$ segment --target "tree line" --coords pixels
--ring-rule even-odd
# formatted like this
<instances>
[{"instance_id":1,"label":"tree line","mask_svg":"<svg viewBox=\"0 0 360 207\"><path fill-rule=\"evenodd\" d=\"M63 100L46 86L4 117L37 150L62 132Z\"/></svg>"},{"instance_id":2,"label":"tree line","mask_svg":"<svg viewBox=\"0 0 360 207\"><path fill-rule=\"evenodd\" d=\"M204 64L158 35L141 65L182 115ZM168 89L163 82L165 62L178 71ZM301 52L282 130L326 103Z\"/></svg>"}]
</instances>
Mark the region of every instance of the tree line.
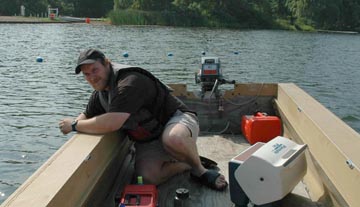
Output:
<instances>
[{"instance_id":1,"label":"tree line","mask_svg":"<svg viewBox=\"0 0 360 207\"><path fill-rule=\"evenodd\" d=\"M18 14L20 9L20 5L24 5L28 11L33 13L46 11L48 6L59 8L60 14L84 17L111 17L115 24L120 19L128 18L130 22L122 22L126 23L153 24L196 26L230 27L247 28L257 28L292 27L296 29L304 29L307 25L317 29L342 30L353 30L360 31L360 0L101 0L0 0L0 15L11 15Z\"/></svg>"},{"instance_id":2,"label":"tree line","mask_svg":"<svg viewBox=\"0 0 360 207\"><path fill-rule=\"evenodd\" d=\"M107 13L113 9L114 0L0 0L0 15L6 15L11 16L20 14L20 9L21 5L25 6L26 16L35 16L42 13L47 13L49 7L54 8L58 8L61 15L66 16L91 17L106 17Z\"/></svg>"}]
</instances>

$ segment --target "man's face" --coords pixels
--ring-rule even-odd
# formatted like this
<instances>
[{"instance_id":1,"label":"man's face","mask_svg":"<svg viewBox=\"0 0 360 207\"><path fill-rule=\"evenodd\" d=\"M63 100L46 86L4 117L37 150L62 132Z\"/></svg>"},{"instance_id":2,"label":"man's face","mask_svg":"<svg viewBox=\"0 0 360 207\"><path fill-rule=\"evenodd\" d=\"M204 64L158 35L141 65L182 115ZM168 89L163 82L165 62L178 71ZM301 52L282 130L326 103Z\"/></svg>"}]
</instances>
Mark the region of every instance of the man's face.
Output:
<instances>
[{"instance_id":1,"label":"man's face","mask_svg":"<svg viewBox=\"0 0 360 207\"><path fill-rule=\"evenodd\" d=\"M102 62L98 61L92 64L85 64L81 66L81 70L84 76L87 81L95 90L100 91L106 90L108 86L107 87L110 69L109 64L105 66L100 63Z\"/></svg>"}]
</instances>

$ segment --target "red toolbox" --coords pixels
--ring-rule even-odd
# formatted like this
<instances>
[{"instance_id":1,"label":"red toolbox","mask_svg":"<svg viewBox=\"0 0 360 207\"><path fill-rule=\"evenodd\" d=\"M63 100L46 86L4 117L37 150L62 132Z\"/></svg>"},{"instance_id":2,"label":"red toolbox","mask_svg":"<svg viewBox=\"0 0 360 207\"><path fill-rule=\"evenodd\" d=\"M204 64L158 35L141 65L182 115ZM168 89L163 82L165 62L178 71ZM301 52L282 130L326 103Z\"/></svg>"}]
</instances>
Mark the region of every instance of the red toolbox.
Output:
<instances>
[{"instance_id":1,"label":"red toolbox","mask_svg":"<svg viewBox=\"0 0 360 207\"><path fill-rule=\"evenodd\" d=\"M120 207L134 206L141 207L156 207L158 203L158 191L155 185L126 185L122 194L119 206Z\"/></svg>"},{"instance_id":2,"label":"red toolbox","mask_svg":"<svg viewBox=\"0 0 360 207\"><path fill-rule=\"evenodd\" d=\"M269 116L264 113L258 112L254 115L244 115L242 118L241 129L243 134L250 144L254 144L257 142L265 142L265 143L278 136L281 135L281 120L276 116Z\"/></svg>"}]
</instances>

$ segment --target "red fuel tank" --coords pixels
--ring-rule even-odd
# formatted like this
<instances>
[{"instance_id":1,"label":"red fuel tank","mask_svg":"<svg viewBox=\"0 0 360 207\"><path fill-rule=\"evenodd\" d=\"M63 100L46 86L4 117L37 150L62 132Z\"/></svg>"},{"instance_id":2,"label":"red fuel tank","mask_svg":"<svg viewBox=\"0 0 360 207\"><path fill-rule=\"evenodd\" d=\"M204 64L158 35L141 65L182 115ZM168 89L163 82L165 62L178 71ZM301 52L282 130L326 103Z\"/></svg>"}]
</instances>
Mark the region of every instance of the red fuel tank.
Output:
<instances>
[{"instance_id":1,"label":"red fuel tank","mask_svg":"<svg viewBox=\"0 0 360 207\"><path fill-rule=\"evenodd\" d=\"M158 191L155 185L127 185L125 188L120 201L120 205L118 206L125 207L129 206L146 207L155 207L157 206L158 198Z\"/></svg>"},{"instance_id":2,"label":"red fuel tank","mask_svg":"<svg viewBox=\"0 0 360 207\"><path fill-rule=\"evenodd\" d=\"M254 115L243 115L242 120L241 129L244 136L247 139L250 144L254 144L257 142L267 142L276 137L280 135L281 135L281 120L276 116L268 116L264 113L258 112Z\"/></svg>"}]
</instances>

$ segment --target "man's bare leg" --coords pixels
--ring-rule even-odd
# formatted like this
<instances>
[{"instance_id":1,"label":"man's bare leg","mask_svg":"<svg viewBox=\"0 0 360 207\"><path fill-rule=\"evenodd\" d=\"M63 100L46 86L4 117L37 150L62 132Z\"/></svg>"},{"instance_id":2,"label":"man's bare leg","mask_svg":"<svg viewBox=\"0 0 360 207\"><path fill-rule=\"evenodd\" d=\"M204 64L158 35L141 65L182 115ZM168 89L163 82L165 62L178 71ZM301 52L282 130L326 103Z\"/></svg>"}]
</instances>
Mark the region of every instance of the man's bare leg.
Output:
<instances>
[{"instance_id":1,"label":"man's bare leg","mask_svg":"<svg viewBox=\"0 0 360 207\"><path fill-rule=\"evenodd\" d=\"M183 162L173 161L168 161L149 159L145 159L143 160L139 160L136 164L136 170L137 174L141 175L146 183L151 183L156 185L160 184L164 182L175 175L191 169L190 165L187 164Z\"/></svg>"},{"instance_id":2,"label":"man's bare leg","mask_svg":"<svg viewBox=\"0 0 360 207\"><path fill-rule=\"evenodd\" d=\"M184 162L191 166L191 171L193 175L199 177L207 171L202 165L199 156L195 140L191 137L191 133L187 127L181 124L172 124L165 129L162 136L163 145L166 151L176 159L179 161ZM227 185L224 175L220 175L216 180L215 184L217 188L221 188Z\"/></svg>"}]
</instances>

